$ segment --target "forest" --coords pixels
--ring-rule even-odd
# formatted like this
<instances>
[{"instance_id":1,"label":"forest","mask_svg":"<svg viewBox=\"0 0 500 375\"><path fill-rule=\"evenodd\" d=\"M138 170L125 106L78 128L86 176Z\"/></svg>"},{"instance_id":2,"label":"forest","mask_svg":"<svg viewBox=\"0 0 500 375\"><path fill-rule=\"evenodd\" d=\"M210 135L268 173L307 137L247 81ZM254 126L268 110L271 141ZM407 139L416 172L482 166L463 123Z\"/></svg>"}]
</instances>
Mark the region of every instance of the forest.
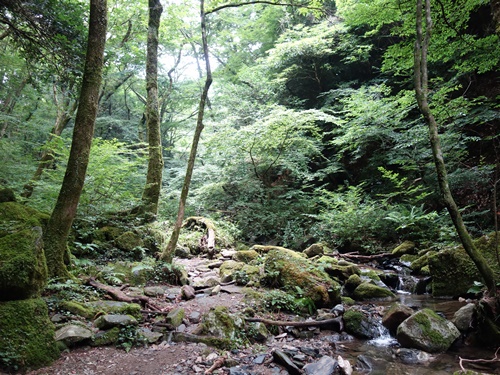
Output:
<instances>
[{"instance_id":1,"label":"forest","mask_svg":"<svg viewBox=\"0 0 500 375\"><path fill-rule=\"evenodd\" d=\"M199 218L198 224L217 231L217 246L273 245L301 251L318 242L338 252L370 257L385 253L405 241L435 252L461 244L481 274L477 284L500 305L496 289L500 266L498 247L490 263L471 241L498 231L500 172L500 2L496 0L355 0L255 1L189 0L179 1L73 0L0 0L0 202L14 201L41 216L48 282L61 282L105 260L142 260L147 252L153 264L169 264L187 239L182 226L185 218ZM116 225L162 232L154 246L135 243L128 252L104 244L113 234L105 229ZM2 237L19 229L4 207L0 231Z\"/></svg>"}]
</instances>

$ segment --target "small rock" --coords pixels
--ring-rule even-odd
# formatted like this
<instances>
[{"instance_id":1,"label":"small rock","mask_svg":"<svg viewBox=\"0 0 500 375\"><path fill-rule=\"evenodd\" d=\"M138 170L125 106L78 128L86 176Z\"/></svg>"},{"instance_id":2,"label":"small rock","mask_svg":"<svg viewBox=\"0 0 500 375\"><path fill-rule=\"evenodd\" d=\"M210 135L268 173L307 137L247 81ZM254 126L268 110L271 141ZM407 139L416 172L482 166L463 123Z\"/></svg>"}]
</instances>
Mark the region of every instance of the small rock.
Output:
<instances>
[{"instance_id":1,"label":"small rock","mask_svg":"<svg viewBox=\"0 0 500 375\"><path fill-rule=\"evenodd\" d=\"M170 311L166 317L165 322L171 325L175 328L179 327L181 325L185 315L185 311L184 309L180 307L176 307Z\"/></svg>"},{"instance_id":2,"label":"small rock","mask_svg":"<svg viewBox=\"0 0 500 375\"><path fill-rule=\"evenodd\" d=\"M327 356L323 356L319 361L305 365L303 369L307 375L330 375L334 374L339 365L336 360L331 357Z\"/></svg>"},{"instance_id":3,"label":"small rock","mask_svg":"<svg viewBox=\"0 0 500 375\"><path fill-rule=\"evenodd\" d=\"M213 296L217 295L219 294L221 290L221 286L219 285L217 285L211 290L210 295Z\"/></svg>"},{"instance_id":4,"label":"small rock","mask_svg":"<svg viewBox=\"0 0 500 375\"><path fill-rule=\"evenodd\" d=\"M469 330L474 312L475 304L469 303L456 311L453 317L452 322L461 332L466 332Z\"/></svg>"},{"instance_id":5,"label":"small rock","mask_svg":"<svg viewBox=\"0 0 500 375\"><path fill-rule=\"evenodd\" d=\"M200 322L201 318L201 313L197 311L192 311L188 317L189 321L192 323L196 324Z\"/></svg>"},{"instance_id":6,"label":"small rock","mask_svg":"<svg viewBox=\"0 0 500 375\"><path fill-rule=\"evenodd\" d=\"M100 329L107 329L119 326L125 326L136 325L138 324L137 320L133 317L129 315L117 314L107 314L101 316L94 321L95 326Z\"/></svg>"},{"instance_id":7,"label":"small rock","mask_svg":"<svg viewBox=\"0 0 500 375\"><path fill-rule=\"evenodd\" d=\"M289 356L282 351L280 350L274 350L273 353L273 357L275 361L285 367L289 374L294 375L300 375L303 373L302 372L289 357Z\"/></svg>"},{"instance_id":8,"label":"small rock","mask_svg":"<svg viewBox=\"0 0 500 375\"><path fill-rule=\"evenodd\" d=\"M66 325L55 332L55 341L62 341L67 344L75 343L83 341L92 337L92 331L87 328L83 327L79 325Z\"/></svg>"},{"instance_id":9,"label":"small rock","mask_svg":"<svg viewBox=\"0 0 500 375\"><path fill-rule=\"evenodd\" d=\"M144 290L144 294L147 296L154 297L161 296L165 294L165 289L161 287L157 286L152 286L150 287L145 287Z\"/></svg>"},{"instance_id":10,"label":"small rock","mask_svg":"<svg viewBox=\"0 0 500 375\"><path fill-rule=\"evenodd\" d=\"M188 285L184 285L181 289L181 294L183 299L188 300L194 299L196 297L195 290L192 286Z\"/></svg>"},{"instance_id":11,"label":"small rock","mask_svg":"<svg viewBox=\"0 0 500 375\"><path fill-rule=\"evenodd\" d=\"M340 356L338 356L337 361L342 374L346 375L350 375L354 372L353 371L352 367L349 361L344 359Z\"/></svg>"},{"instance_id":12,"label":"small rock","mask_svg":"<svg viewBox=\"0 0 500 375\"><path fill-rule=\"evenodd\" d=\"M258 364L259 364L259 365L264 363L266 356L266 354L260 354L262 355L258 355L253 361L253 363Z\"/></svg>"}]
</instances>

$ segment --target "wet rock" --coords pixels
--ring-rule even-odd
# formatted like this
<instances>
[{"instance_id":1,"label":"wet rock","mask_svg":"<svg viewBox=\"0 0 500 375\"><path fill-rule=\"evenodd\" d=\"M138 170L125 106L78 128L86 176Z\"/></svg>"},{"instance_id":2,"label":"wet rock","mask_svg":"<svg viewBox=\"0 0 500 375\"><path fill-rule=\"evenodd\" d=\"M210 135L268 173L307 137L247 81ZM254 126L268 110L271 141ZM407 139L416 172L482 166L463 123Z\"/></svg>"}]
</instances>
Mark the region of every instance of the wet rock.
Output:
<instances>
[{"instance_id":1,"label":"wet rock","mask_svg":"<svg viewBox=\"0 0 500 375\"><path fill-rule=\"evenodd\" d=\"M388 329L391 334L395 335L398 327L400 324L414 313L413 309L405 305L399 303L395 303L390 307L384 315L382 319L382 324Z\"/></svg>"},{"instance_id":2,"label":"wet rock","mask_svg":"<svg viewBox=\"0 0 500 375\"><path fill-rule=\"evenodd\" d=\"M117 314L108 314L98 317L94 322L95 326L100 329L107 329L115 327L134 326L138 324L138 321L133 317L129 315Z\"/></svg>"},{"instance_id":3,"label":"wet rock","mask_svg":"<svg viewBox=\"0 0 500 375\"><path fill-rule=\"evenodd\" d=\"M331 375L335 374L339 364L336 360L329 356L322 356L319 361L311 363L305 365L303 369L307 375Z\"/></svg>"},{"instance_id":4,"label":"wet rock","mask_svg":"<svg viewBox=\"0 0 500 375\"><path fill-rule=\"evenodd\" d=\"M375 299L392 299L396 297L389 289L378 286L373 284L369 282L364 282L357 286L353 293L353 299L361 301Z\"/></svg>"},{"instance_id":5,"label":"wet rock","mask_svg":"<svg viewBox=\"0 0 500 375\"><path fill-rule=\"evenodd\" d=\"M79 342L84 341L92 337L92 331L89 329L82 326L78 325L69 324L62 327L55 332L55 341L61 341L68 345Z\"/></svg>"},{"instance_id":6,"label":"wet rock","mask_svg":"<svg viewBox=\"0 0 500 375\"><path fill-rule=\"evenodd\" d=\"M353 372L353 370L351 365L349 361L345 359L340 356L338 356L337 360L340 370L340 374L347 375L351 375Z\"/></svg>"},{"instance_id":7,"label":"wet rock","mask_svg":"<svg viewBox=\"0 0 500 375\"><path fill-rule=\"evenodd\" d=\"M273 353L273 357L275 362L283 366L287 370L290 375L301 375L302 373L301 369L294 363L286 353L280 350L274 350Z\"/></svg>"},{"instance_id":8,"label":"wet rock","mask_svg":"<svg viewBox=\"0 0 500 375\"><path fill-rule=\"evenodd\" d=\"M345 331L350 334L356 337L366 339L372 339L379 336L380 332L378 323L373 317L366 313L357 309L352 308L352 309L346 311L343 317L345 325Z\"/></svg>"},{"instance_id":9,"label":"wet rock","mask_svg":"<svg viewBox=\"0 0 500 375\"><path fill-rule=\"evenodd\" d=\"M401 323L397 330L397 339L402 346L406 347L419 349L431 353L442 352L447 350L460 335L458 329L450 322L438 315L430 309L424 309L417 312Z\"/></svg>"},{"instance_id":10,"label":"wet rock","mask_svg":"<svg viewBox=\"0 0 500 375\"><path fill-rule=\"evenodd\" d=\"M402 362L406 364L413 364L424 363L428 362L431 358L429 354L423 351L417 349L403 348L399 348L394 351L394 355Z\"/></svg>"},{"instance_id":11,"label":"wet rock","mask_svg":"<svg viewBox=\"0 0 500 375\"><path fill-rule=\"evenodd\" d=\"M470 303L464 306L463 306L458 310L455 313L453 317L452 322L461 332L467 332L470 328L471 323L474 313L475 308L475 304Z\"/></svg>"}]
</instances>

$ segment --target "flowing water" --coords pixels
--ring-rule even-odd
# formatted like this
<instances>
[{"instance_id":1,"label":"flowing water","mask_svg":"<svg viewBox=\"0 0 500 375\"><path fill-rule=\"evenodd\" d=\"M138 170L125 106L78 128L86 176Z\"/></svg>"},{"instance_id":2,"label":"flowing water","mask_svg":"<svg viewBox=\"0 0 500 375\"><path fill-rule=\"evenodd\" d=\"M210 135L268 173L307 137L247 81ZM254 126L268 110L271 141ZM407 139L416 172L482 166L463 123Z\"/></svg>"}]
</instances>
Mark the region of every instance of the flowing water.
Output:
<instances>
[{"instance_id":1,"label":"flowing water","mask_svg":"<svg viewBox=\"0 0 500 375\"><path fill-rule=\"evenodd\" d=\"M381 325L379 337L368 341L355 339L351 341L338 342L336 347L339 355L349 360L356 368L353 374L388 375L437 375L452 374L460 369L460 358L471 359L492 359L495 355L495 350L467 346L462 343L457 344L445 353L437 354L430 354L416 350L411 350L400 348L395 338L390 335ZM437 299L427 295L416 295L405 292L398 294L399 302L418 309L429 308L451 319L455 311L466 304L465 303L449 299ZM486 366L479 363L463 363L464 368L487 374L500 374L500 358L492 365Z\"/></svg>"}]
</instances>

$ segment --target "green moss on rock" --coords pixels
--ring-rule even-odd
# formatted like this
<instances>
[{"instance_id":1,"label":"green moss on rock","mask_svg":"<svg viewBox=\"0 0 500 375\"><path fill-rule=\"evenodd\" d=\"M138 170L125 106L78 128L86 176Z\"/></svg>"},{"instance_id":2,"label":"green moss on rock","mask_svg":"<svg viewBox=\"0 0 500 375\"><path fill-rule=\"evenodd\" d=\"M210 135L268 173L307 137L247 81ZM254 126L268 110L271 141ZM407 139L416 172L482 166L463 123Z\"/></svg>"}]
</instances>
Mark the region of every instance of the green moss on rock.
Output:
<instances>
[{"instance_id":1,"label":"green moss on rock","mask_svg":"<svg viewBox=\"0 0 500 375\"><path fill-rule=\"evenodd\" d=\"M404 242L392 250L392 254L397 256L401 256L405 254L414 254L415 250L416 250L415 245L415 243L411 241L404 241Z\"/></svg>"},{"instance_id":2,"label":"green moss on rock","mask_svg":"<svg viewBox=\"0 0 500 375\"><path fill-rule=\"evenodd\" d=\"M5 202L0 204L0 227L0 237L7 235L16 231L37 226L42 227L48 222L49 216L48 214L42 213L30 207L14 202Z\"/></svg>"},{"instance_id":3,"label":"green moss on rock","mask_svg":"<svg viewBox=\"0 0 500 375\"><path fill-rule=\"evenodd\" d=\"M129 231L127 231L115 239L115 243L116 247L122 250L130 252L134 250L135 248L144 246L144 243L141 237L137 234L133 232Z\"/></svg>"},{"instance_id":4,"label":"green moss on rock","mask_svg":"<svg viewBox=\"0 0 500 375\"><path fill-rule=\"evenodd\" d=\"M353 297L355 300L359 300L364 301L362 300L381 299L391 299L395 297L395 296L389 289L383 288L373 284L367 282L363 282L354 290Z\"/></svg>"},{"instance_id":5,"label":"green moss on rock","mask_svg":"<svg viewBox=\"0 0 500 375\"><path fill-rule=\"evenodd\" d=\"M87 307L80 303L75 301L62 301L58 304L60 308L69 312L76 315L89 319L93 318L95 314L95 311L91 308Z\"/></svg>"},{"instance_id":6,"label":"green moss on rock","mask_svg":"<svg viewBox=\"0 0 500 375\"><path fill-rule=\"evenodd\" d=\"M304 297L311 298L317 307L326 306L330 306L340 302L340 287L338 283L331 279L327 273L312 262L308 260L298 253L287 249L274 249L269 251L266 258L264 267L266 283L272 286L281 287L285 290L293 293L297 293L297 286L303 293Z\"/></svg>"},{"instance_id":7,"label":"green moss on rock","mask_svg":"<svg viewBox=\"0 0 500 375\"><path fill-rule=\"evenodd\" d=\"M0 367L7 368L36 368L48 365L58 358L59 354L59 350L54 338L54 327L48 316L48 310L45 302L41 299L30 299L14 301L0 302L0 354Z\"/></svg>"},{"instance_id":8,"label":"green moss on rock","mask_svg":"<svg viewBox=\"0 0 500 375\"><path fill-rule=\"evenodd\" d=\"M37 227L31 229L26 229L0 238L0 300L13 300L29 298L38 294L46 284L47 280L47 269L45 257L42 245L42 233L41 228Z\"/></svg>"},{"instance_id":9,"label":"green moss on rock","mask_svg":"<svg viewBox=\"0 0 500 375\"><path fill-rule=\"evenodd\" d=\"M233 259L236 261L241 262L248 263L257 258L259 254L254 250L241 250L237 252L233 255Z\"/></svg>"}]
</instances>

